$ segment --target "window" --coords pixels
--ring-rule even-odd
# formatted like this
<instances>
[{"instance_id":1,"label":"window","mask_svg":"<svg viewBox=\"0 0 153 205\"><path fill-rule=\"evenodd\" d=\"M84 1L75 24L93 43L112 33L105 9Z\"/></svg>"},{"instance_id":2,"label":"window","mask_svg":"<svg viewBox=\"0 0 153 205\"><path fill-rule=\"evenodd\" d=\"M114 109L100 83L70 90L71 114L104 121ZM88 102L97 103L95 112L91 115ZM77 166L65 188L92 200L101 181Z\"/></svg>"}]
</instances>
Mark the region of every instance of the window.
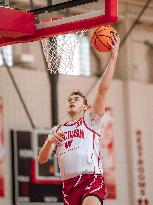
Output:
<instances>
[{"instance_id":1,"label":"window","mask_svg":"<svg viewBox=\"0 0 153 205\"><path fill-rule=\"evenodd\" d=\"M57 39L57 54L60 54L59 73L71 75L86 75L86 76L90 75L90 48L88 36L84 36L78 39L78 38L77 34L69 34L65 35L60 35ZM72 61L72 66L68 63ZM68 68L71 67L72 69Z\"/></svg>"},{"instance_id":2,"label":"window","mask_svg":"<svg viewBox=\"0 0 153 205\"><path fill-rule=\"evenodd\" d=\"M11 45L6 46L2 47L0 49L0 65L1 67L4 63L2 53L4 56L4 60L5 58L6 64L10 67L14 66L13 65L13 50Z\"/></svg>"}]
</instances>

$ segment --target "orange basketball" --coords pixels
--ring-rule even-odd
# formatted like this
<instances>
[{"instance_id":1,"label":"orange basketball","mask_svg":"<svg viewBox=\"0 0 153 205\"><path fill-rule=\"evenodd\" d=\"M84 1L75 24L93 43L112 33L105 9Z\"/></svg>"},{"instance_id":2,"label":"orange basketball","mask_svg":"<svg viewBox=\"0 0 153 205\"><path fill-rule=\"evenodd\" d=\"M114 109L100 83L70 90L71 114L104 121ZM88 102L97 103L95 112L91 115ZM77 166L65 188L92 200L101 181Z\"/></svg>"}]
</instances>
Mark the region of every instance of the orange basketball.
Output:
<instances>
[{"instance_id":1,"label":"orange basketball","mask_svg":"<svg viewBox=\"0 0 153 205\"><path fill-rule=\"evenodd\" d=\"M110 51L111 48L109 44L108 45L108 41L112 43L111 35L112 36L118 33L117 32L114 28L113 28L110 26L102 26L98 28L93 32L93 33L91 41L92 46L98 50L98 51L102 52L106 52Z\"/></svg>"}]
</instances>

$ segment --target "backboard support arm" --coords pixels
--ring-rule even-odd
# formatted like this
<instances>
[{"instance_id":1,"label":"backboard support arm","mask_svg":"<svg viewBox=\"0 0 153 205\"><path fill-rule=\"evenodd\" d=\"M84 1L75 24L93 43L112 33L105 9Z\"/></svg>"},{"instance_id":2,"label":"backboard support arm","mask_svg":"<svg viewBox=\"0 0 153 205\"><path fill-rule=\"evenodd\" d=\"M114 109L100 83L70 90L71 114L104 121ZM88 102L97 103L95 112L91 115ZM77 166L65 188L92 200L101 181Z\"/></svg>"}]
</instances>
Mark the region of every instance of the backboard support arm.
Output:
<instances>
[{"instance_id":1,"label":"backboard support arm","mask_svg":"<svg viewBox=\"0 0 153 205\"><path fill-rule=\"evenodd\" d=\"M57 11L62 9L66 9L78 6L85 4L96 2L98 2L98 0L78 0L72 1L74 0L70 1L69 1L65 3L65 2L63 3L52 5L46 7L35 9L30 10L27 12L32 12L37 15L42 14L46 12L50 13L49 12Z\"/></svg>"}]
</instances>

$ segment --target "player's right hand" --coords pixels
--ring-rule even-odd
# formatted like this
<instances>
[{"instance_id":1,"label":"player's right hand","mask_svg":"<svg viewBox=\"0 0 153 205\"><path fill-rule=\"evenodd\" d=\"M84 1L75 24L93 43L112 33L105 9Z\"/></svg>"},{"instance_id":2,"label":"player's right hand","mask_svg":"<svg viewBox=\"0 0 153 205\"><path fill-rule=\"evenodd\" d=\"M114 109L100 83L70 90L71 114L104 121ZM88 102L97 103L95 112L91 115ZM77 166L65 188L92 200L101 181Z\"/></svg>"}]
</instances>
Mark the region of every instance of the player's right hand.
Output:
<instances>
[{"instance_id":1,"label":"player's right hand","mask_svg":"<svg viewBox=\"0 0 153 205\"><path fill-rule=\"evenodd\" d=\"M60 144L64 139L64 133L60 133L62 132L58 133L55 133L48 137L47 142L53 144L53 143L58 144Z\"/></svg>"}]
</instances>

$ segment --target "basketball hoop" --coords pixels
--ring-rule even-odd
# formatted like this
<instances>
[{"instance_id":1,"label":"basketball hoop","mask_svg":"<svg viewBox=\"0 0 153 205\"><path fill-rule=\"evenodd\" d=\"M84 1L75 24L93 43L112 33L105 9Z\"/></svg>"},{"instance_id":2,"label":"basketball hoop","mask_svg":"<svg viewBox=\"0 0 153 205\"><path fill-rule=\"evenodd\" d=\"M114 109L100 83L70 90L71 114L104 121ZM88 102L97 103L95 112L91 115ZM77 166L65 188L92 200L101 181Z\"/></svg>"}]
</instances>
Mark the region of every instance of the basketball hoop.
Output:
<instances>
[{"instance_id":1,"label":"basketball hoop","mask_svg":"<svg viewBox=\"0 0 153 205\"><path fill-rule=\"evenodd\" d=\"M44 55L48 66L48 70L49 70L51 74L56 74L57 71L60 72L64 71L64 73L68 73L67 74L74 69L73 62L73 58L75 49L79 42L81 37L88 31L86 30L82 31L79 31L75 33L71 33L63 35L55 36L53 37L51 41L50 40L45 38L41 40Z\"/></svg>"}]
</instances>

